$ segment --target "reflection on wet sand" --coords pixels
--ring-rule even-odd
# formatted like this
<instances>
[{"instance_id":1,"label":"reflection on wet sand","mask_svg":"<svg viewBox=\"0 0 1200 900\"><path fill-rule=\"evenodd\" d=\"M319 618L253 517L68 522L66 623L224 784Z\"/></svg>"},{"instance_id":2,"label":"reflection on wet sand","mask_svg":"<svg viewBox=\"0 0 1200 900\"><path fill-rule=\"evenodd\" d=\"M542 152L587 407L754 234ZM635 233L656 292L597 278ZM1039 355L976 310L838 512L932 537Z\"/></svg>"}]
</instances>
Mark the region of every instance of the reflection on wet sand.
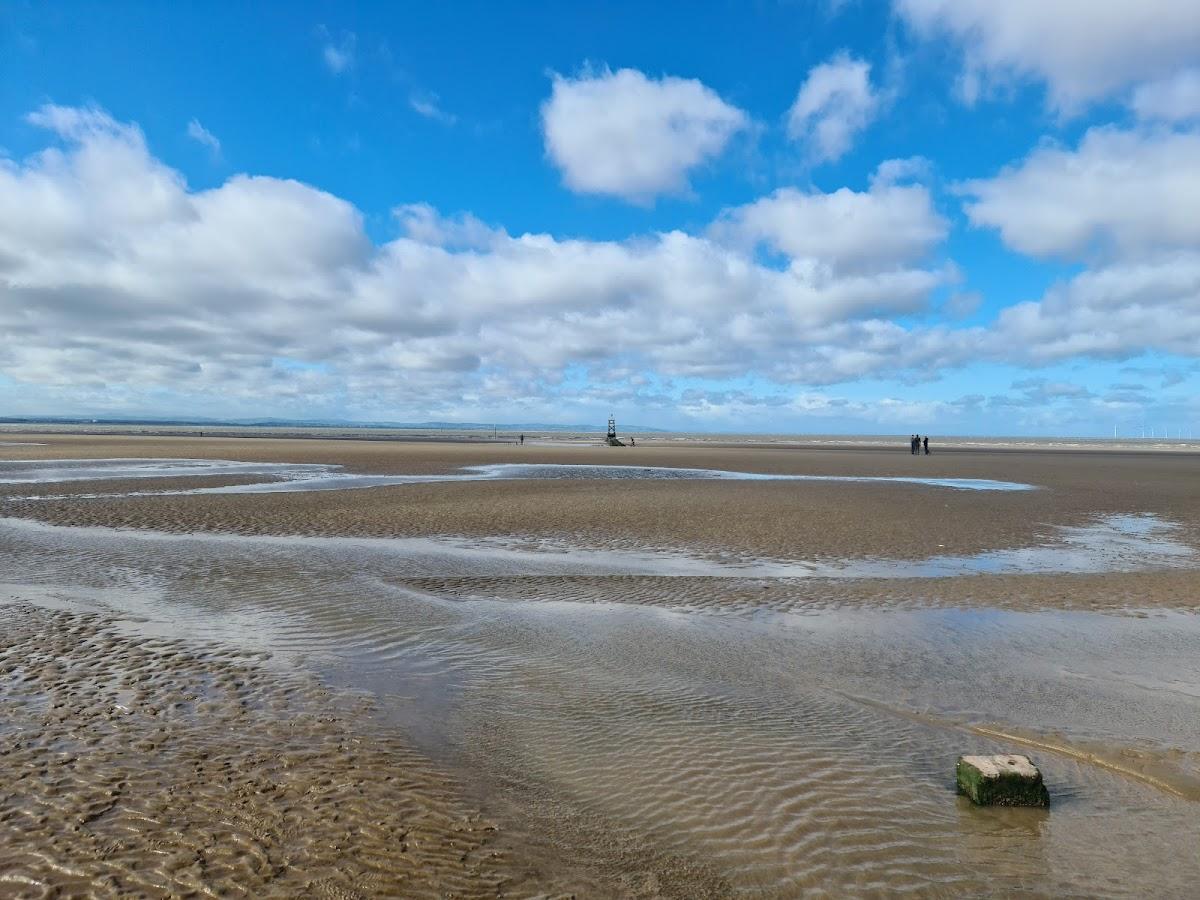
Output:
<instances>
[{"instance_id":1,"label":"reflection on wet sand","mask_svg":"<svg viewBox=\"0 0 1200 900\"><path fill-rule=\"evenodd\" d=\"M22 519L0 517L0 527L17 540L23 535L41 535L43 540L72 542L84 536L97 544L134 541L167 545L215 544L209 552L221 553L221 545L258 548L267 553L302 547L333 560L359 556L360 564L405 577L473 576L478 577L533 576L635 575L660 577L880 579L945 578L974 574L1016 574L1116 572L1197 565L1200 555L1189 545L1177 539L1175 526L1150 515L1104 517L1087 526L1061 526L1053 530L1053 538L1040 546L990 551L968 556L936 556L925 559L848 559L837 561L765 559L714 553L701 555L683 550L643 550L589 547L567 541L431 538L359 538L216 534L189 534L50 525Z\"/></svg>"},{"instance_id":2,"label":"reflection on wet sand","mask_svg":"<svg viewBox=\"0 0 1200 900\"><path fill-rule=\"evenodd\" d=\"M400 540L182 535L53 526L4 519L0 541L21 583L3 587L6 594L118 614L127 637L216 641L316 671L331 685L370 691L379 718L457 774L469 799L496 820L549 887L615 895L628 847L650 848L636 863L651 884L678 859L697 861L695 896L730 891L773 895L871 893L1185 894L1200 874L1194 850L1200 831L1192 787L1197 771L1200 618L1178 613L1117 617L1083 613L937 609L782 612L693 606L671 585L716 572L714 591L738 578L781 579L832 575L808 562L724 560L674 554L441 539ZM1192 553L1162 520L1129 516L1059 533L1048 545L979 560L857 561L843 573L951 575L974 570L1075 571L1089 567L1187 564ZM1011 746L1009 734L1043 743L1035 754L1054 796L1053 810L973 810L953 796L952 762L960 751L996 752ZM574 578L610 578L614 594L628 577L661 577L657 605L563 602L560 587ZM534 595L518 602L487 595L493 578L530 576ZM433 578L475 579L480 586L466 602L427 589Z\"/></svg>"},{"instance_id":3,"label":"reflection on wet sand","mask_svg":"<svg viewBox=\"0 0 1200 900\"><path fill-rule=\"evenodd\" d=\"M310 676L263 669L258 655L160 637L120 635L109 620L90 612L45 609L63 598L34 594L38 606L9 597L0 603L0 674L0 895L5 897L164 896L277 896L338 897L399 893L414 897L493 897L505 886L519 890L516 874L493 840L496 827L460 805L445 778L402 742L363 727L364 711L330 706L331 693Z\"/></svg>"},{"instance_id":4,"label":"reflection on wet sand","mask_svg":"<svg viewBox=\"0 0 1200 900\"><path fill-rule=\"evenodd\" d=\"M168 459L46 460L42 461L0 461L0 484L39 484L122 479L199 478L262 476L266 481L172 490L83 495L97 497L278 493L359 489L395 485L500 480L558 480L583 479L634 480L800 481L915 484L961 490L994 491L1032 491L1032 485L983 479L894 476L854 476L775 474L692 468L604 465L552 464L495 464L464 467L461 472L442 474L371 475L343 472L341 466L324 464L256 463L219 460Z\"/></svg>"}]
</instances>

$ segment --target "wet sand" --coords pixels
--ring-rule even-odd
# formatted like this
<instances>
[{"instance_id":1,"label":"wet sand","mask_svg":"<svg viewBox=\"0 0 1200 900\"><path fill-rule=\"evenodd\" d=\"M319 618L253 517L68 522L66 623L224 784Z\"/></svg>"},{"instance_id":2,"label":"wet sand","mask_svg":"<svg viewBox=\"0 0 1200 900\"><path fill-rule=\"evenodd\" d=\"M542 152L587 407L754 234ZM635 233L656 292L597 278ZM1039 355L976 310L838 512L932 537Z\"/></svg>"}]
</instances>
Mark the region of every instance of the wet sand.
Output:
<instances>
[{"instance_id":1,"label":"wet sand","mask_svg":"<svg viewBox=\"0 0 1200 900\"><path fill-rule=\"evenodd\" d=\"M1200 542L1200 455L1147 453L947 451L916 458L901 450L797 450L769 447L741 448L642 444L636 448L560 447L299 440L144 438L41 435L44 446L4 448L3 459L171 457L344 465L349 471L382 474L447 474L465 466L515 462L689 467L808 475L907 476L994 479L1033 484L1041 490L1008 495L929 490L919 485L773 482L667 483L595 481L509 482L405 485L352 492L276 494L249 499L235 495L132 498L113 503L102 501L4 503L4 512L61 524L102 525L184 532L200 529L251 534L307 534L385 536L435 535L565 537L598 546L678 546L783 558L924 557L940 552L962 554L1033 545L1056 525L1085 525L1104 515L1151 513L1178 524L1193 542ZM30 493L25 487L0 484L0 498ZM73 490L88 492L100 484L74 484Z\"/></svg>"},{"instance_id":2,"label":"wet sand","mask_svg":"<svg viewBox=\"0 0 1200 900\"><path fill-rule=\"evenodd\" d=\"M0 785L0 892L185 892L363 895L785 896L863 893L1185 896L1200 875L1199 615L1200 459L1184 454L962 451L916 458L899 451L666 446L611 448L11 435L43 446L0 446L1 460L147 457L336 464L356 472L417 475L506 462L695 467L792 474L1003 479L1037 485L1024 493L978 493L899 483L546 481L421 484L311 493L15 500L19 496L145 490L146 480L0 487L1 604L5 713L0 719ZM948 783L957 752L996 752L1021 746L1041 764L1055 800L1051 811L970 809ZM153 480L155 488L231 482L186 478ZM264 749L296 747L290 769ZM128 785L96 820L103 792ZM1146 523L1126 535L1111 522Z\"/></svg>"},{"instance_id":3,"label":"wet sand","mask_svg":"<svg viewBox=\"0 0 1200 900\"><path fill-rule=\"evenodd\" d=\"M491 839L496 826L460 805L448 780L404 745L363 725L365 711L349 697L337 698L311 678L265 670L258 660L217 646L123 636L102 616L47 608L10 597L0 608L0 674L0 894L7 896L121 895L131 896L231 895L341 897L386 894L491 897L514 881L512 868Z\"/></svg>"}]
</instances>

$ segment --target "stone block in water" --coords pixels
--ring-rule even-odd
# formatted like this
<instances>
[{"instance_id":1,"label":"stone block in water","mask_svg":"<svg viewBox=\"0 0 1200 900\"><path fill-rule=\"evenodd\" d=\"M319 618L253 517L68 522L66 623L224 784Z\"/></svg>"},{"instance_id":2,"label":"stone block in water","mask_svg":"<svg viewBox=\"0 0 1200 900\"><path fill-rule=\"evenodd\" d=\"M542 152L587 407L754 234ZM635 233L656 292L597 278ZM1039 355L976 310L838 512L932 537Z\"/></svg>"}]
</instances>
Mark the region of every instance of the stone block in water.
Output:
<instances>
[{"instance_id":1,"label":"stone block in water","mask_svg":"<svg viewBox=\"0 0 1200 900\"><path fill-rule=\"evenodd\" d=\"M1027 756L1015 754L960 756L956 766L957 790L979 805L1022 806L1045 807L1049 805L1049 795L1039 770Z\"/></svg>"}]
</instances>

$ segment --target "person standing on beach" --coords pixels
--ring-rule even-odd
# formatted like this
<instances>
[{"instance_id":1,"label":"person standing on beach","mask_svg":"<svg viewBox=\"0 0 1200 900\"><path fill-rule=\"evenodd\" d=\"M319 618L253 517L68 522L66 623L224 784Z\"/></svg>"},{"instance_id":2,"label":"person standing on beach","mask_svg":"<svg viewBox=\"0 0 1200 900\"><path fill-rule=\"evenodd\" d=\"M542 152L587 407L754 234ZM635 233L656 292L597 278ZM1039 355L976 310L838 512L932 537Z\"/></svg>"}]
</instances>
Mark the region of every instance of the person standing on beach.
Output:
<instances>
[{"instance_id":1,"label":"person standing on beach","mask_svg":"<svg viewBox=\"0 0 1200 900\"><path fill-rule=\"evenodd\" d=\"M925 456L930 454L929 446L929 438L927 434L923 440L923 447Z\"/></svg>"},{"instance_id":2,"label":"person standing on beach","mask_svg":"<svg viewBox=\"0 0 1200 900\"><path fill-rule=\"evenodd\" d=\"M917 453L918 441L918 436L914 434L910 436L910 454L914 455Z\"/></svg>"},{"instance_id":3,"label":"person standing on beach","mask_svg":"<svg viewBox=\"0 0 1200 900\"><path fill-rule=\"evenodd\" d=\"M524 442L524 436L522 433L519 437L519 444L523 446Z\"/></svg>"}]
</instances>

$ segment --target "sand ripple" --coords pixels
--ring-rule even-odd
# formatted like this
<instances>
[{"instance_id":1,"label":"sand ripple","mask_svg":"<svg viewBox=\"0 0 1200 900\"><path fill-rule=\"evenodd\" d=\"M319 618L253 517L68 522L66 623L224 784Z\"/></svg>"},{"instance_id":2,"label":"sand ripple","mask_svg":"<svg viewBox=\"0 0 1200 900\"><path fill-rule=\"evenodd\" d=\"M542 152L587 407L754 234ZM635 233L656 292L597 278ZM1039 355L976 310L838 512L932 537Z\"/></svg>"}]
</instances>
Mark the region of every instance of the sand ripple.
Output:
<instances>
[{"instance_id":1,"label":"sand ripple","mask_svg":"<svg viewBox=\"0 0 1200 900\"><path fill-rule=\"evenodd\" d=\"M1153 763L1145 773L1199 767L1195 721L1186 714L1200 689L1193 651L1198 626L1194 617L1148 619L990 611L842 609L834 602L779 616L754 603L721 605L725 590L767 595L788 589L775 581L633 576L412 575L432 560L445 570L494 565L485 547L481 563L461 554L400 560L355 542L162 536L23 526L7 533L7 547L27 580L123 612L130 634L218 641L301 663L333 685L366 690L376 697L376 719L461 778L466 808L483 808L536 871L538 886L563 885L585 896L845 893L1117 893L1109 879L1130 871L1168 896L1199 872L1169 863L1196 834L1191 796L1049 746L1099 745L1114 760L1135 752ZM957 752L1006 750L1005 730L1042 739L1036 752L1057 802L1052 814L1017 811L983 815L962 807L948 781ZM1130 853L1112 858L1103 849L1118 839Z\"/></svg>"},{"instance_id":2,"label":"sand ripple","mask_svg":"<svg viewBox=\"0 0 1200 900\"><path fill-rule=\"evenodd\" d=\"M254 659L168 640L131 640L112 631L96 615L46 611L23 603L0 605L5 644L0 650L0 700L5 711L0 731L0 895L28 897L140 895L355 897L384 894L493 897L511 877L503 855L488 846L494 827L460 804L449 782L419 756L392 740L356 731L354 710L332 706L329 693L311 680L265 672Z\"/></svg>"},{"instance_id":3,"label":"sand ripple","mask_svg":"<svg viewBox=\"0 0 1200 900\"><path fill-rule=\"evenodd\" d=\"M0 894L506 895L653 896L1191 896L1199 879L1200 738L1195 568L1200 501L1192 460L1002 456L788 455L699 450L657 455L639 450L618 456L602 451L520 457L527 462L657 460L740 475L705 479L624 465L622 480L556 465L521 485L494 478L353 492L46 500L48 489L9 485L4 511L61 523L160 529L160 534L0 522L8 591L44 606L107 610L104 621L16 604L0 610L0 629L14 640L0 658ZM387 479L446 480L447 470L512 462L514 450L291 445L162 445L162 455L259 459L265 471L125 472L126 481L74 482L65 491L189 490L291 477L268 467L304 461L296 480L356 471ZM1051 810L975 810L954 796L951 775L957 753L1009 750L1018 742L1036 756L1054 798ZM906 483L923 475L1037 482L1043 491L972 493ZM742 468L834 479L788 485L746 477ZM884 484L842 484L842 474L893 479Z\"/></svg>"}]
</instances>

